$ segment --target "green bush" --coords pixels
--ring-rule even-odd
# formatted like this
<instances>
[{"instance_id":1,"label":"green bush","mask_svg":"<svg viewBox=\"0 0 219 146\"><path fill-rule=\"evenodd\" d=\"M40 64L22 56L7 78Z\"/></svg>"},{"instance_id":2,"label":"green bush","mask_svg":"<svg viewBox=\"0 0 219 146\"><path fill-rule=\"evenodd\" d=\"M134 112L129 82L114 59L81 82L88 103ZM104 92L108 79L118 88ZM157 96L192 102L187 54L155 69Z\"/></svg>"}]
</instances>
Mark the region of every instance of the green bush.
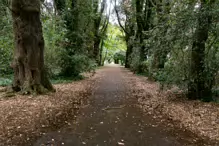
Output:
<instances>
[{"instance_id":1,"label":"green bush","mask_svg":"<svg viewBox=\"0 0 219 146\"><path fill-rule=\"evenodd\" d=\"M81 73L83 72L87 72L91 71L95 69L97 65L94 60L90 59L88 56L81 54L72 55L62 54L66 57L62 58L64 59L59 61L61 61L60 64L62 69L61 71L61 75L64 76L69 77L73 76L77 76Z\"/></svg>"},{"instance_id":2,"label":"green bush","mask_svg":"<svg viewBox=\"0 0 219 146\"><path fill-rule=\"evenodd\" d=\"M121 51L123 50L117 52L113 55L115 56L113 57L115 62L119 61L120 61L121 65L124 65L125 61L125 51ZM118 63L119 63L120 62L118 62Z\"/></svg>"},{"instance_id":3,"label":"green bush","mask_svg":"<svg viewBox=\"0 0 219 146\"><path fill-rule=\"evenodd\" d=\"M66 29L65 29L63 20L59 17L57 16L53 18L52 16L48 17L43 18L43 29L45 44L45 64L50 76L51 77L55 76L59 74L61 70L61 65L59 64L61 53L63 52L64 44Z\"/></svg>"},{"instance_id":4,"label":"green bush","mask_svg":"<svg viewBox=\"0 0 219 146\"><path fill-rule=\"evenodd\" d=\"M12 78L11 77L8 77L4 78L0 78L0 86L7 86L11 84L12 84Z\"/></svg>"},{"instance_id":5,"label":"green bush","mask_svg":"<svg viewBox=\"0 0 219 146\"><path fill-rule=\"evenodd\" d=\"M10 64L12 61L13 43L13 38L12 23L12 19L9 14L9 11L7 15L0 16L0 34L0 76L2 76L6 74L11 74L12 72L12 67L11 69Z\"/></svg>"}]
</instances>

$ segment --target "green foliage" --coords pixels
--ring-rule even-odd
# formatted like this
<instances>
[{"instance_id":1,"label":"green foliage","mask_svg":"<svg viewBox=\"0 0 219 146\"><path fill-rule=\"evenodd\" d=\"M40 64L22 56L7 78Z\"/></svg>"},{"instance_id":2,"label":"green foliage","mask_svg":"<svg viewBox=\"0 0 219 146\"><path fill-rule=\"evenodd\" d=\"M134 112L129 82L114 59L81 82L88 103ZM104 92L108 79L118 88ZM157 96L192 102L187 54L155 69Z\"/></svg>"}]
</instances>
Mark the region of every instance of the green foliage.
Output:
<instances>
[{"instance_id":1,"label":"green foliage","mask_svg":"<svg viewBox=\"0 0 219 146\"><path fill-rule=\"evenodd\" d=\"M125 61L125 52L123 51L118 51L120 52L116 52L114 55L114 60L115 62L118 61L118 63L121 63L119 64L124 65Z\"/></svg>"},{"instance_id":2,"label":"green foliage","mask_svg":"<svg viewBox=\"0 0 219 146\"><path fill-rule=\"evenodd\" d=\"M80 75L71 77L60 76L56 76L52 78L51 82L54 84L70 83L73 81L76 81L84 79L84 77Z\"/></svg>"},{"instance_id":3,"label":"green foliage","mask_svg":"<svg viewBox=\"0 0 219 146\"><path fill-rule=\"evenodd\" d=\"M106 34L106 39L104 41L104 49L102 53L102 56L104 56L103 61L108 61L108 63L113 62L111 61L116 60L118 59L122 65L124 65L125 59L126 44L124 39L124 35L119 28L120 27L110 24L109 25Z\"/></svg>"},{"instance_id":4,"label":"green foliage","mask_svg":"<svg viewBox=\"0 0 219 146\"><path fill-rule=\"evenodd\" d=\"M58 75L62 75L64 77L78 77L81 72L87 72L95 69L96 65L94 61L88 57L85 52L84 52L86 48L82 48L82 44L78 45L78 43L83 43L84 36L80 34L75 33L76 30L69 29L71 28L66 27L67 23L63 20L61 16L50 16L45 18L43 22L44 30L44 35L46 48L45 53L45 61L51 77L53 78ZM78 41L77 45L73 44L72 40L73 41ZM74 38L71 40L72 37L76 37Z\"/></svg>"},{"instance_id":5,"label":"green foliage","mask_svg":"<svg viewBox=\"0 0 219 146\"><path fill-rule=\"evenodd\" d=\"M123 29L126 35L126 40L129 50L127 55L128 59L126 66L131 68L134 72L143 74L153 78L163 84L176 85L186 91L192 91L195 97L192 99L197 99L204 98L209 99L208 97L204 97L202 93L208 93L204 96L211 96L210 91L212 87L218 87L218 80L217 76L219 69L219 42L218 34L219 26L218 20L219 2L217 1L170 1L160 4L153 3L147 7L145 7L149 2L149 5L152 1L147 2L139 0L140 1L129 1L125 6L121 4L121 7L117 13L118 19L123 22L121 13L127 17L122 28L122 23L120 23L121 28ZM141 21L145 14L147 14L145 20ZM193 91L191 88L194 82Z\"/></svg>"},{"instance_id":6,"label":"green foliage","mask_svg":"<svg viewBox=\"0 0 219 146\"><path fill-rule=\"evenodd\" d=\"M65 56L61 61L60 63L62 68L61 75L69 77L73 76L77 76L82 72L88 72L94 70L97 65L96 65L95 61L89 58L88 56L79 54L71 55L63 54L63 56Z\"/></svg>"},{"instance_id":7,"label":"green foliage","mask_svg":"<svg viewBox=\"0 0 219 146\"><path fill-rule=\"evenodd\" d=\"M1 22L0 23L0 57L0 75L8 74L12 73L12 70L10 66L10 63L12 59L13 41L12 21L12 20L9 14L9 11L6 11L6 13L2 13L5 15L1 15L0 18Z\"/></svg>"},{"instance_id":8,"label":"green foliage","mask_svg":"<svg viewBox=\"0 0 219 146\"><path fill-rule=\"evenodd\" d=\"M91 1L86 1L86 3L82 1L69 1L69 5L67 5L63 14L64 26L65 24L66 31L64 36L65 38L63 41L64 45L58 60L61 70L60 74L64 76L70 77L73 76L77 76L82 72L91 71L92 69L93 71L96 66L95 60L91 58L92 54L93 47L92 45L94 38L93 26L95 17L91 6Z\"/></svg>"},{"instance_id":9,"label":"green foliage","mask_svg":"<svg viewBox=\"0 0 219 146\"><path fill-rule=\"evenodd\" d=\"M155 70L151 70L152 74L152 77L156 78L154 79L161 82L164 84L172 84L177 85L182 88L185 89L187 88L187 84L189 80L189 71L188 69L189 65L188 54L189 56L188 51L181 51L173 53L172 51L172 56L170 56L166 62L164 67L163 69Z\"/></svg>"},{"instance_id":10,"label":"green foliage","mask_svg":"<svg viewBox=\"0 0 219 146\"><path fill-rule=\"evenodd\" d=\"M53 76L59 74L61 70L60 58L64 49L63 50L65 37L66 30L64 26L64 22L60 17L50 16L45 16L47 17L43 18L43 28L45 44L45 63L49 73L50 73L50 76Z\"/></svg>"},{"instance_id":11,"label":"green foliage","mask_svg":"<svg viewBox=\"0 0 219 146\"><path fill-rule=\"evenodd\" d=\"M7 86L11 84L12 84L12 79L8 78L0 78L0 86Z\"/></svg>"},{"instance_id":12,"label":"green foliage","mask_svg":"<svg viewBox=\"0 0 219 146\"><path fill-rule=\"evenodd\" d=\"M163 52L167 56L165 61L165 65L163 69L154 70L152 65L151 71L156 74L155 78L159 81L164 82L168 84L173 84L186 89L189 82L191 80L189 70L190 72L191 61L191 57L192 45L193 41L196 36L195 31L193 31L197 26L197 15L194 11L194 4L190 4L190 7L186 7L187 3L182 2L176 7L172 7L171 11L176 15L165 14L168 16L167 23L161 27L156 27L150 30L149 34L150 34L149 44L151 52L153 55L158 51L160 56ZM205 64L205 85L210 86L209 81L214 79L215 74L219 70L218 63L218 40L213 30L217 27L212 27L209 33L209 37L206 43L205 58L204 66ZM211 26L216 26L215 24ZM155 62L151 62L152 64Z\"/></svg>"},{"instance_id":13,"label":"green foliage","mask_svg":"<svg viewBox=\"0 0 219 146\"><path fill-rule=\"evenodd\" d=\"M71 78L65 80L72 79L81 78L79 73L91 71L95 69L97 65L91 57L92 43L94 37L93 34L93 24L91 23L93 20L92 8L88 2L77 2L77 8L71 9L71 1L64 2L58 0L56 9L58 9L55 14L51 4L47 3L44 4L42 13L41 18L43 27L43 31L45 43L45 65L48 72L51 78L57 82L64 82L66 76ZM5 85L11 83L11 79L10 79L4 75L9 74L13 74L12 69L9 64L12 62L13 50L13 35L11 13L5 6L0 3L0 7L5 9L0 9L0 34L0 76L4 76L0 79L1 85ZM63 5L59 5L60 1Z\"/></svg>"},{"instance_id":14,"label":"green foliage","mask_svg":"<svg viewBox=\"0 0 219 146\"><path fill-rule=\"evenodd\" d=\"M132 60L129 62L131 62L130 66L132 71L134 71L136 73L141 73L139 72L138 71L139 67L141 63L139 60L140 60L140 49L139 51L140 47L136 46L134 46L133 49L133 51L130 58L128 59Z\"/></svg>"}]
</instances>

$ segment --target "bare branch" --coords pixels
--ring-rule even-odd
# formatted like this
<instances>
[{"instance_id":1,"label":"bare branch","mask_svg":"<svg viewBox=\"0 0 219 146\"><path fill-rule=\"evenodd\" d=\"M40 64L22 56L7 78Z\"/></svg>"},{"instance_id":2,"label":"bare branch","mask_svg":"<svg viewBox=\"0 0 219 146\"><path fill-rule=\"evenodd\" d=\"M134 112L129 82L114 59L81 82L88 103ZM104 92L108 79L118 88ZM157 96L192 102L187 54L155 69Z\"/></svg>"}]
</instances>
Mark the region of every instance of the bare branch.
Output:
<instances>
[{"instance_id":1,"label":"bare branch","mask_svg":"<svg viewBox=\"0 0 219 146\"><path fill-rule=\"evenodd\" d=\"M153 7L157 7L156 6L152 0L150 0L151 3Z\"/></svg>"},{"instance_id":2,"label":"bare branch","mask_svg":"<svg viewBox=\"0 0 219 146\"><path fill-rule=\"evenodd\" d=\"M117 16L117 20L119 24L119 25L126 34L129 34L127 30L122 26L119 15L118 11L116 7L116 0L115 1L115 11Z\"/></svg>"}]
</instances>

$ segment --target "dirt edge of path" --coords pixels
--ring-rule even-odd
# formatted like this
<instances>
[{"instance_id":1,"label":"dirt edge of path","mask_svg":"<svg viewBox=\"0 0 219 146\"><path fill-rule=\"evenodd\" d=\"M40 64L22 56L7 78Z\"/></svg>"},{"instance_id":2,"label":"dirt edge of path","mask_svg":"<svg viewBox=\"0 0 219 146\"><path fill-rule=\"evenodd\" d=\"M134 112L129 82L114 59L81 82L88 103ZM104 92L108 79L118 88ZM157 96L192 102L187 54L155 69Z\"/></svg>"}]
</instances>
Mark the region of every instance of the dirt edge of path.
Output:
<instances>
[{"instance_id":1,"label":"dirt edge of path","mask_svg":"<svg viewBox=\"0 0 219 146\"><path fill-rule=\"evenodd\" d=\"M94 75L94 76L84 80L70 83L68 84L63 84L55 85L56 91L55 93L51 93L47 95L42 95L34 97L32 96L24 96L18 95L12 98L6 99L0 99L0 146L6 145L9 146L15 146L31 145L32 141L49 131L56 130L60 127L70 124L67 120L72 120L77 117L78 110L84 106L88 104L88 98L92 91L93 86L98 75Z\"/></svg>"},{"instance_id":2,"label":"dirt edge of path","mask_svg":"<svg viewBox=\"0 0 219 146\"><path fill-rule=\"evenodd\" d=\"M145 113L155 115L161 118L165 118L169 121L176 124L176 126L182 129L186 129L201 137L205 137L209 139L218 144L219 144L219 105L215 103L206 103L198 101L189 101L180 95L182 94L173 90L164 91L160 91L159 84L154 82L148 81L146 77L138 76L134 75L131 71L125 70L125 76L126 80L130 86L131 91L133 96L138 100L139 106L143 109Z\"/></svg>"}]
</instances>

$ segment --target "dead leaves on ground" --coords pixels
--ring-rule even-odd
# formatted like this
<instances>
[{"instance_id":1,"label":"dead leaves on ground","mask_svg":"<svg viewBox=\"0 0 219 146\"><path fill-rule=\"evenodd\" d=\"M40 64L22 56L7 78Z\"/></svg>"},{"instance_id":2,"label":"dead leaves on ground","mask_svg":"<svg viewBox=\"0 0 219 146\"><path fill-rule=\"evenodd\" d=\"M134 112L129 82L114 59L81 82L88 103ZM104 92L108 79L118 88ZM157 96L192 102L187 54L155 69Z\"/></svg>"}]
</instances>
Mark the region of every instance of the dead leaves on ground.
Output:
<instances>
[{"instance_id":1,"label":"dead leaves on ground","mask_svg":"<svg viewBox=\"0 0 219 146\"><path fill-rule=\"evenodd\" d=\"M35 136L39 136L43 134L49 129L57 128L59 125L66 124L70 123L66 120L70 117L74 117L80 107L86 104L86 100L91 91L94 83L95 77L92 77L91 79L75 82L67 84L63 84L55 85L56 93L51 93L47 95L33 96L29 95L29 96L16 95L15 97L7 99L1 99L0 102L0 144L9 145L20 142L23 142L24 138L27 142L28 141Z\"/></svg>"},{"instance_id":2,"label":"dead leaves on ground","mask_svg":"<svg viewBox=\"0 0 219 146\"><path fill-rule=\"evenodd\" d=\"M142 77L138 77L129 72L125 74L125 80L132 90L132 95L137 98L140 106L144 111L151 114L154 113L158 115L162 114L170 120L178 122L180 127L186 128L191 131L201 136L205 136L210 138L210 139L219 141L219 105L215 103L205 103L198 101L189 101L185 99L177 97L175 93L172 90L160 92L158 83L150 82L146 80Z\"/></svg>"}]
</instances>

